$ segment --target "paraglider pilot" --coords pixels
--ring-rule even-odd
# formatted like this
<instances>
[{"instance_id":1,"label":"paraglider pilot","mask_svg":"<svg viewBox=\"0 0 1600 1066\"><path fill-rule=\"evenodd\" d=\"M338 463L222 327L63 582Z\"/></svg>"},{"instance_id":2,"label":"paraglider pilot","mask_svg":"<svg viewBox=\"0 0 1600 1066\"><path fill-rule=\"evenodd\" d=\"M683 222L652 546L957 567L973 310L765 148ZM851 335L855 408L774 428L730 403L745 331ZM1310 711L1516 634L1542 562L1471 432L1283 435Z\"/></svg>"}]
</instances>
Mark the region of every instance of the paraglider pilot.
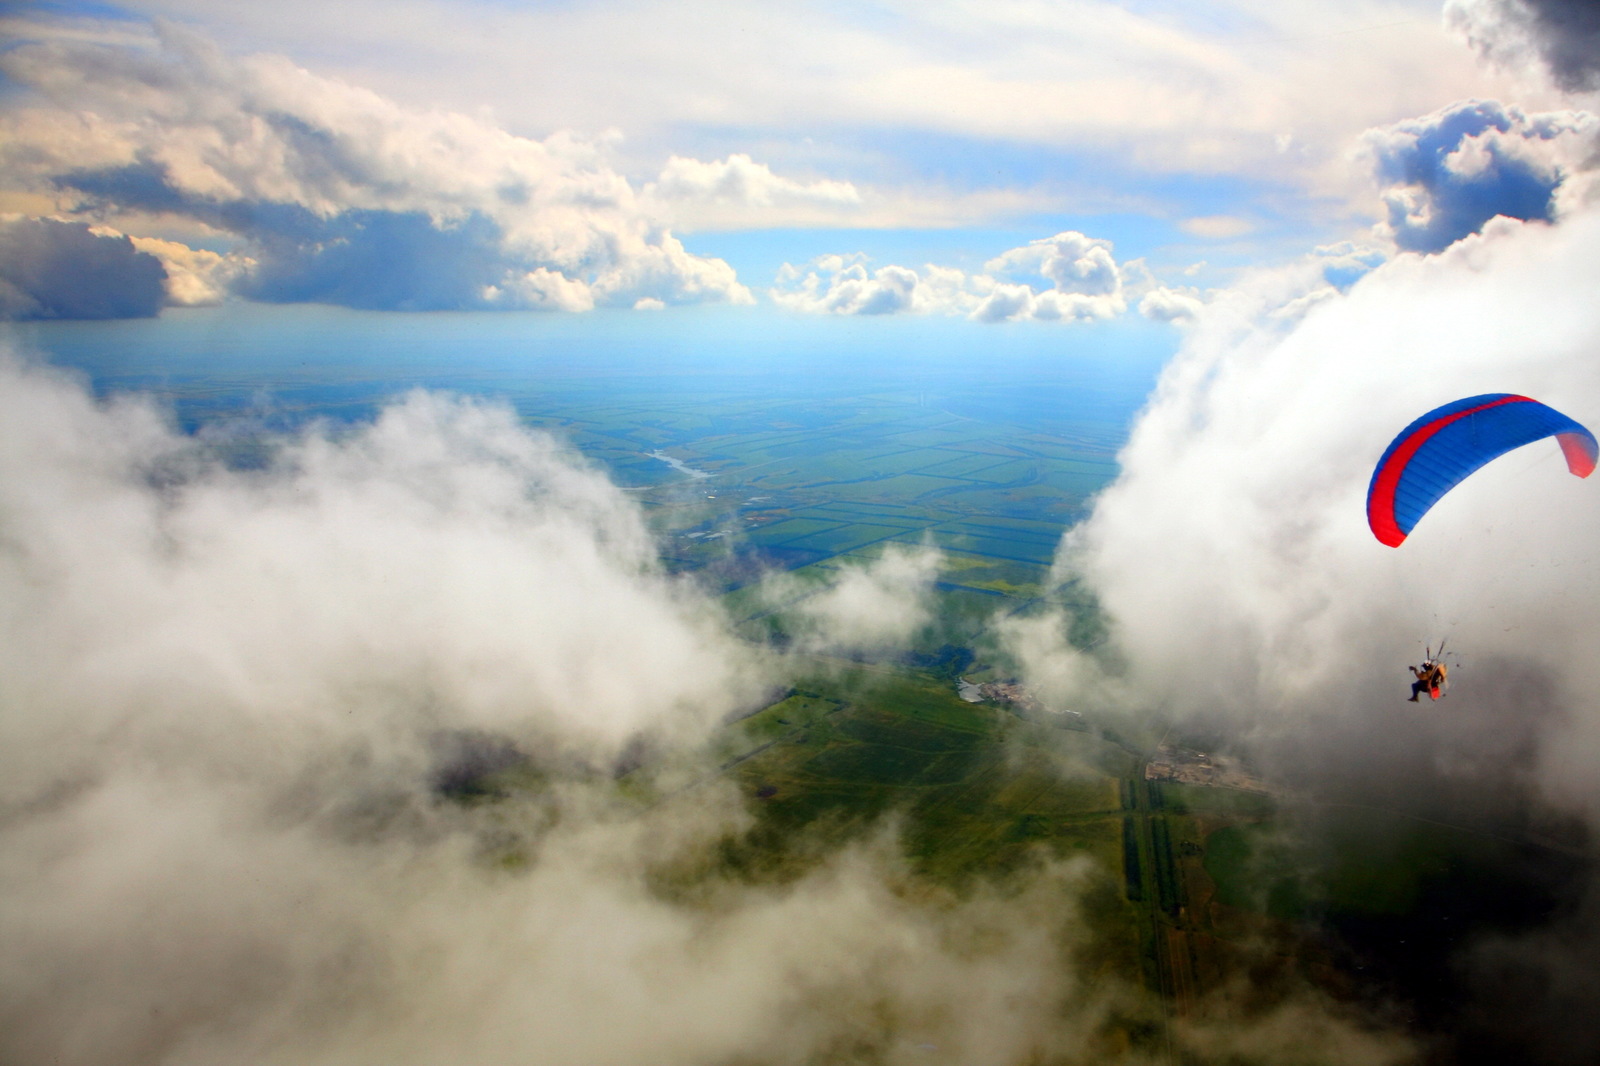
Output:
<instances>
[{"instance_id":1,"label":"paraglider pilot","mask_svg":"<svg viewBox=\"0 0 1600 1066\"><path fill-rule=\"evenodd\" d=\"M1447 677L1448 670L1443 661L1424 660L1420 667L1410 667L1417 680L1412 684L1412 695L1408 698L1410 702L1418 702L1420 694L1427 691L1434 700L1442 697L1442 689Z\"/></svg>"}]
</instances>

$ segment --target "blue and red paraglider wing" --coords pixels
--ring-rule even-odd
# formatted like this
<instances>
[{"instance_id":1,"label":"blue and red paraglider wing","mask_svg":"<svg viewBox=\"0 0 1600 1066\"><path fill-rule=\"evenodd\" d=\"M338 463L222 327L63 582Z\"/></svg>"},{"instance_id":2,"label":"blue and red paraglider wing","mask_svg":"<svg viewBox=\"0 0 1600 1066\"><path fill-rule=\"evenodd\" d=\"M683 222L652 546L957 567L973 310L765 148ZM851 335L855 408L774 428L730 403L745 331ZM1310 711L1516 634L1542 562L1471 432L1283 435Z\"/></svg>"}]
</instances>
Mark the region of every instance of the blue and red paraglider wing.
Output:
<instances>
[{"instance_id":1,"label":"blue and red paraglider wing","mask_svg":"<svg viewBox=\"0 0 1600 1066\"><path fill-rule=\"evenodd\" d=\"M1368 523L1379 542L1398 547L1425 513L1458 483L1493 459L1513 449L1555 435L1572 474L1586 478L1595 468L1600 449L1593 434L1580 423L1537 401L1515 394L1487 394L1461 399L1434 409L1408 425L1391 443L1374 469L1367 498Z\"/></svg>"}]
</instances>

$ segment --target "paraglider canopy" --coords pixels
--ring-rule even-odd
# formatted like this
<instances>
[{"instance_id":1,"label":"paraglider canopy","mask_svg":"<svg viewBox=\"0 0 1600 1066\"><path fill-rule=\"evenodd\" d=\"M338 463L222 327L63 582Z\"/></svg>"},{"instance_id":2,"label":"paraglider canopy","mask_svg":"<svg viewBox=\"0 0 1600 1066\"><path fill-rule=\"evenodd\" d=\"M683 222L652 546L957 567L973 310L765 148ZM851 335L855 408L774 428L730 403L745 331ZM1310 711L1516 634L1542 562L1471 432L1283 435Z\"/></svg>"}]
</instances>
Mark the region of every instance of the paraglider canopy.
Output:
<instances>
[{"instance_id":1,"label":"paraglider canopy","mask_svg":"<svg viewBox=\"0 0 1600 1066\"><path fill-rule=\"evenodd\" d=\"M1506 452L1549 436L1556 436L1572 474L1586 478L1595 468L1600 449L1593 434L1581 424L1538 401L1516 394L1486 394L1457 400L1434 409L1408 425L1387 448L1373 472L1366 501L1369 526L1380 543L1399 547L1423 515L1442 497L1474 471Z\"/></svg>"}]
</instances>

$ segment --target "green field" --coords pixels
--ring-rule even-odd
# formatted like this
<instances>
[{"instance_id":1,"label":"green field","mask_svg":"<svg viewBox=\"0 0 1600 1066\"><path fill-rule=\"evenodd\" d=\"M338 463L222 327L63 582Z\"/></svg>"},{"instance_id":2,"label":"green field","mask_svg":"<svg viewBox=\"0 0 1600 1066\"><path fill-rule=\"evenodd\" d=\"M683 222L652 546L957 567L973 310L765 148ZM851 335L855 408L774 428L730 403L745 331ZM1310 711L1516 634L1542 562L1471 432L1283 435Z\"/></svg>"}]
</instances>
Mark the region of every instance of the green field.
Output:
<instances>
[{"instance_id":1,"label":"green field","mask_svg":"<svg viewBox=\"0 0 1600 1066\"><path fill-rule=\"evenodd\" d=\"M1144 780L1145 765L1164 731L1119 719L1026 714L1005 705L961 701L948 678L906 665L853 663L817 658L817 669L774 703L727 727L719 741L720 773L741 790L755 821L746 831L722 842L714 865L693 875L762 883L789 882L853 840L868 839L892 824L914 876L958 894L978 882L999 883L1048 859L1085 861L1087 876L1077 897L1062 904L1080 908L1092 934L1079 951L1080 964L1095 980L1138 995L1105 1021L1097 1040L1166 1062L1171 1023L1205 1016L1212 992L1248 979L1265 1005L1302 987L1300 971L1261 970L1262 961L1290 949L1311 966L1332 966L1323 950L1302 942L1298 929L1313 905L1342 890L1312 879L1279 802L1258 793ZM1425 877L1437 857L1424 847L1411 871ZM1358 862L1344 876L1360 879Z\"/></svg>"},{"instance_id":2,"label":"green field","mask_svg":"<svg viewBox=\"0 0 1600 1066\"><path fill-rule=\"evenodd\" d=\"M739 397L685 401L679 411L668 400L635 404L609 397L605 403L518 404L530 422L555 429L600 463L646 507L675 569L713 573L729 588L746 581L753 568L725 563L728 556L747 555L783 569L803 565L889 539L916 544L926 538L950 552L1040 566L1049 564L1063 529L1085 513L1089 499L1115 475L1114 451L1121 429L1066 426L1059 436L998 421L956 417L887 396L865 395L782 404ZM659 450L708 477L692 477L647 453ZM1025 577L993 590L1007 593L1030 585Z\"/></svg>"},{"instance_id":3,"label":"green field","mask_svg":"<svg viewBox=\"0 0 1600 1066\"><path fill-rule=\"evenodd\" d=\"M751 876L780 878L797 874L814 855L820 837L830 848L872 829L891 813L899 819L907 852L922 875L957 886L973 877L996 877L1041 855L1088 855L1106 879L1117 879L1121 869L1121 808L1117 779L1103 767L1120 752L1115 744L1081 731L1063 741L1060 731L1026 721L1000 707L963 702L946 679L903 668L858 666L840 674L836 667L800 685L794 694L732 727L751 753L724 761L759 816L755 829L728 850L728 861Z\"/></svg>"}]
</instances>

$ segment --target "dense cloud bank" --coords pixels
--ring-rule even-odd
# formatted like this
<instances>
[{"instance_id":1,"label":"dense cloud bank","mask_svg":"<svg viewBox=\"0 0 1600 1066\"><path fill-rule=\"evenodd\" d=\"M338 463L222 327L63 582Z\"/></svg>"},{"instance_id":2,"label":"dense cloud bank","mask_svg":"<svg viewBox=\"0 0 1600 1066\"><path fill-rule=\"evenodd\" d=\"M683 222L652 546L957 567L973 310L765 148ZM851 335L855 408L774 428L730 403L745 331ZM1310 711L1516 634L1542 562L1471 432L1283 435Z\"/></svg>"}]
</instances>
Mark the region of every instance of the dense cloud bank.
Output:
<instances>
[{"instance_id":1,"label":"dense cloud bank","mask_svg":"<svg viewBox=\"0 0 1600 1066\"><path fill-rule=\"evenodd\" d=\"M1538 57L1559 87L1569 92L1600 90L1600 9L1590 0L1448 0L1446 5L1447 21L1466 32L1471 42L1492 57L1517 68L1526 64L1531 55Z\"/></svg>"},{"instance_id":2,"label":"dense cloud bank","mask_svg":"<svg viewBox=\"0 0 1600 1066\"><path fill-rule=\"evenodd\" d=\"M159 48L119 47L62 39L18 45L0 56L0 71L32 93L0 118L0 182L7 190L56 199L63 209L111 221L126 215L174 219L238 243L240 256L221 279L245 295L268 301L315 301L384 309L517 308L572 310L654 303L749 300L727 263L690 254L662 221L662 203L705 196L849 200L849 186L790 182L741 157L717 165L675 159L652 197L643 197L607 163L606 142L557 133L542 140L515 136L484 120L455 113L406 109L375 93L315 75L278 56L230 57L202 38L161 25Z\"/></svg>"},{"instance_id":3,"label":"dense cloud bank","mask_svg":"<svg viewBox=\"0 0 1600 1066\"><path fill-rule=\"evenodd\" d=\"M1599 323L1588 295L1600 271L1595 242L1600 216L1592 211L1556 227L1500 220L1436 256L1402 255L1371 272L1343 296L1322 299L1283 327L1280 276L1266 273L1210 308L1161 382L1123 455L1125 475L1105 493L1074 545L1164 701L1186 711L1232 703L1270 719L1307 714L1302 697L1349 690L1371 674L1364 666L1382 648L1405 659L1416 642L1453 623L1459 639L1552 662L1600 621L1582 583L1600 579L1587 533L1600 510L1592 485L1567 476L1557 448L1534 446L1481 472L1431 514L1401 550L1380 548L1366 528L1363 501L1373 462L1398 429L1436 403L1479 392L1514 391L1533 395L1591 425L1600 417L1586 407L1600 391ZM1503 612L1537 607L1538 617L1507 619ZM1588 686L1568 677L1574 695Z\"/></svg>"},{"instance_id":4,"label":"dense cloud bank","mask_svg":"<svg viewBox=\"0 0 1600 1066\"><path fill-rule=\"evenodd\" d=\"M1589 209L1553 225L1499 218L1435 255L1404 254L1374 269L1341 296L1328 290L1306 305L1302 274L1265 273L1210 303L1168 368L1122 455L1123 473L1066 543L1058 565L1087 579L1112 622L1116 672L1067 647L1050 619L1015 625L1005 637L1038 686L1060 705L1149 708L1232 738L1303 798L1378 806L1530 839L1535 863L1582 870L1600 820L1600 664L1591 649L1600 627L1600 484L1571 477L1555 441L1534 443L1479 470L1427 515L1398 550L1379 545L1366 526L1364 499L1373 464L1399 429L1434 405L1481 392L1533 395L1592 427L1600 425L1600 304L1600 213ZM1598 939L1593 907L1573 900L1581 882L1552 882L1538 932L1455 939L1430 980L1458 981L1448 1024L1488 1047L1524 1047L1526 1061L1589 1062L1600 1049L1600 1028L1567 1012L1575 989L1600 979L1587 946ZM1446 637L1458 658L1453 688L1443 704L1409 705L1409 665ZM1532 1034L1534 1017L1553 1026Z\"/></svg>"},{"instance_id":5,"label":"dense cloud bank","mask_svg":"<svg viewBox=\"0 0 1600 1066\"><path fill-rule=\"evenodd\" d=\"M166 272L159 259L140 250L125 236L96 234L89 225L45 219L0 218L0 319L93 319L147 317L157 314L165 299Z\"/></svg>"}]
</instances>

